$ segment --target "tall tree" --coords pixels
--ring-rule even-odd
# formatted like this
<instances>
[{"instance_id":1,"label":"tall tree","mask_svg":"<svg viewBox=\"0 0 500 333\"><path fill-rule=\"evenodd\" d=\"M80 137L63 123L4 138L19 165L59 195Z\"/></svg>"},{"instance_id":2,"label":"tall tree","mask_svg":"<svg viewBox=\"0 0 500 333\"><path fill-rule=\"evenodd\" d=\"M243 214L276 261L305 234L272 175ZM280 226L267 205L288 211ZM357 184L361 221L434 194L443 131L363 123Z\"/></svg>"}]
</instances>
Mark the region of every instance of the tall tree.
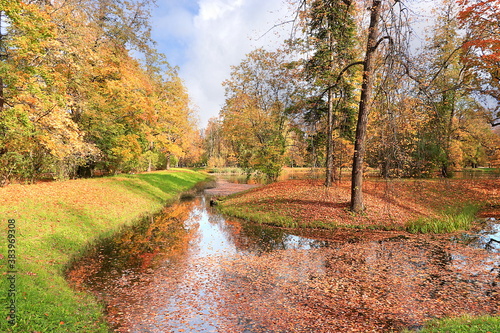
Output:
<instances>
[{"instance_id":1,"label":"tall tree","mask_svg":"<svg viewBox=\"0 0 500 333\"><path fill-rule=\"evenodd\" d=\"M362 189L363 183L363 166L366 147L365 140L372 93L373 89L374 69L374 64L379 38L379 22L382 10L382 1L378 0L373 0L370 12L371 12L366 49L363 65L363 75L360 100L358 114L358 120L356 130L355 144L352 171L351 198L351 210L355 212L361 212L365 209L363 199L363 193Z\"/></svg>"},{"instance_id":2,"label":"tall tree","mask_svg":"<svg viewBox=\"0 0 500 333\"><path fill-rule=\"evenodd\" d=\"M500 126L500 24L500 0L458 0L461 7L458 17L462 27L466 30L466 42L462 45L465 50L463 60L466 65L475 71L477 84L474 90L484 97L482 105L490 110L490 121L493 126Z\"/></svg>"},{"instance_id":3,"label":"tall tree","mask_svg":"<svg viewBox=\"0 0 500 333\"><path fill-rule=\"evenodd\" d=\"M384 82L395 75L402 75L401 70L406 67L402 65L407 58L408 40L408 26L407 7L400 1L394 0L372 0L369 7L370 13L369 23L366 29L367 35L364 49L363 72L356 130L355 144L353 158L351 193L351 203L350 207L353 212L360 212L365 209L363 201L363 169L366 150L366 136L369 116L373 101L372 97L374 90L375 76L378 67L380 71L380 80L377 84L377 91L382 91ZM383 94L390 95L392 91L384 90ZM377 59L380 59L380 65L376 67Z\"/></svg>"},{"instance_id":4,"label":"tall tree","mask_svg":"<svg viewBox=\"0 0 500 333\"><path fill-rule=\"evenodd\" d=\"M322 99L326 95L327 112L326 137L326 175L325 186L330 187L335 176L334 170L341 166L336 146L345 136L349 136L350 126L343 126L346 120L350 119L352 115L349 105L353 97L353 91L352 76L346 72L354 58L355 32L355 25L353 15L354 6L351 1L330 0L328 1L313 1L309 4L305 3L306 7L304 18L307 36L307 45L314 53L307 62L305 69L307 79L313 82L315 89L320 94L316 98ZM315 107L317 113L321 108ZM315 105L322 105L318 101Z\"/></svg>"},{"instance_id":5,"label":"tall tree","mask_svg":"<svg viewBox=\"0 0 500 333\"><path fill-rule=\"evenodd\" d=\"M294 83L294 69L288 65L285 54L281 52L269 52L259 49L248 54L246 59L238 66L234 67L230 79L225 82L226 90L226 102L221 112L225 136L237 154L239 165L249 171L260 171L272 179L276 179L280 173L285 161L286 144L289 127L288 109L293 106L296 87Z\"/></svg>"},{"instance_id":6,"label":"tall tree","mask_svg":"<svg viewBox=\"0 0 500 333\"><path fill-rule=\"evenodd\" d=\"M386 74L392 68L396 58L402 58L407 55L404 54L407 41L403 27L406 23L406 7L398 0L370 0L362 3L360 8L368 8L370 12L370 17L368 21L368 26L363 25L366 21L362 19L358 20L360 28L358 36L365 40L365 44L362 48L364 55L363 61L352 61L337 73L340 78L347 70L356 65L362 65L363 69L358 110L353 159L351 195L351 211L360 212L364 210L362 187L363 183L363 168L366 146L366 135L368 123L368 117L370 113L376 68L375 64L377 58L381 58L385 66ZM348 8L356 2L348 0L335 2L335 9ZM349 27L350 22L340 22L340 32L344 28L344 38L349 36L345 27ZM387 40L384 56L380 56L378 50ZM300 0L299 8L304 7L308 0ZM332 64L330 56L328 63ZM378 31L383 31L383 36ZM329 41L326 37L323 41ZM322 2L317 2L321 6Z\"/></svg>"},{"instance_id":7,"label":"tall tree","mask_svg":"<svg viewBox=\"0 0 500 333\"><path fill-rule=\"evenodd\" d=\"M438 8L436 24L432 28L432 36L421 57L424 61L422 65L420 77L421 89L423 101L430 109L428 128L429 137L433 139L429 141L428 151L433 151L435 156L431 157L438 166L443 176L447 177L451 175L451 170L456 167L452 157L454 130L454 121L461 105L463 105L468 94L467 90L470 84L470 73L461 61L463 41L458 32L457 9L455 0L443 0Z\"/></svg>"}]
</instances>

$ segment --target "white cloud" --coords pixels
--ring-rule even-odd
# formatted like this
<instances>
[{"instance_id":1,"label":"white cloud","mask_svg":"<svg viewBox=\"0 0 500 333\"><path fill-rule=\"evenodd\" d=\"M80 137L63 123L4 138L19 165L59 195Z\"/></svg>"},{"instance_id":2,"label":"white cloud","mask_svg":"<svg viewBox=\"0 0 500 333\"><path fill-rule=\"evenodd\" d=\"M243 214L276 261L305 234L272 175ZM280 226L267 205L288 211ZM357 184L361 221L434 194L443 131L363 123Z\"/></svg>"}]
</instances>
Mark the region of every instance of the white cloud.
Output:
<instances>
[{"instance_id":1,"label":"white cloud","mask_svg":"<svg viewBox=\"0 0 500 333\"><path fill-rule=\"evenodd\" d=\"M259 38L276 24L293 19L293 10L288 7L287 0L157 0L158 8L153 14L153 37L158 43L158 49L167 55L168 60L171 64L180 68L180 75L184 80L194 103L199 109L200 126L205 127L209 118L217 116L224 102L224 89L221 83L230 77L231 67L239 64L246 54L258 47L273 49L290 33L291 25L285 25L268 33L263 37ZM435 0L419 0L412 5L413 13L420 13L419 19L423 22L428 18L429 9Z\"/></svg>"},{"instance_id":2,"label":"white cloud","mask_svg":"<svg viewBox=\"0 0 500 333\"><path fill-rule=\"evenodd\" d=\"M230 76L231 66L239 64L246 54L258 47L271 48L277 46L279 38L273 32L259 39L262 35L277 23L286 20L290 14L288 6L284 0L216 0L178 1L158 0L159 10L154 16L154 27L153 36L158 42L158 47L161 52L166 53L171 64L180 66L180 76L184 79L194 104L199 108L200 124L204 128L209 118L216 116L224 102L224 89L221 83Z\"/></svg>"},{"instance_id":3,"label":"white cloud","mask_svg":"<svg viewBox=\"0 0 500 333\"><path fill-rule=\"evenodd\" d=\"M216 19L222 18L228 13L233 12L243 5L243 0L232 1L212 0L205 1L201 0L203 1L199 1L199 6L200 8L198 17L203 21L218 20Z\"/></svg>"}]
</instances>

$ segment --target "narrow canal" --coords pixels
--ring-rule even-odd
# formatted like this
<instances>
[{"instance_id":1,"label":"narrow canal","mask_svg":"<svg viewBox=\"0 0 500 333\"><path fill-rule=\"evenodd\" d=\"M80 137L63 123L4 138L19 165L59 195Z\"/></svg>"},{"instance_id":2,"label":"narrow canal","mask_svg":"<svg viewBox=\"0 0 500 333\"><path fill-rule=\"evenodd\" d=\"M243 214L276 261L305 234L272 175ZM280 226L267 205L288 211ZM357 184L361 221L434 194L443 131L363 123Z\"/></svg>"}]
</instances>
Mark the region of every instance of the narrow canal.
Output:
<instances>
[{"instance_id":1,"label":"narrow canal","mask_svg":"<svg viewBox=\"0 0 500 333\"><path fill-rule=\"evenodd\" d=\"M264 227L222 217L209 204L210 197L232 187L226 183L226 188L216 188L166 208L162 213L124 231L114 238L103 242L73 267L68 277L77 287L92 292L106 304L107 319L115 332L385 332L407 328L417 329L429 318L465 314L499 314L500 249L465 245L466 241L451 242L448 238L413 236L396 232L343 231L293 234L281 229Z\"/></svg>"}]
</instances>

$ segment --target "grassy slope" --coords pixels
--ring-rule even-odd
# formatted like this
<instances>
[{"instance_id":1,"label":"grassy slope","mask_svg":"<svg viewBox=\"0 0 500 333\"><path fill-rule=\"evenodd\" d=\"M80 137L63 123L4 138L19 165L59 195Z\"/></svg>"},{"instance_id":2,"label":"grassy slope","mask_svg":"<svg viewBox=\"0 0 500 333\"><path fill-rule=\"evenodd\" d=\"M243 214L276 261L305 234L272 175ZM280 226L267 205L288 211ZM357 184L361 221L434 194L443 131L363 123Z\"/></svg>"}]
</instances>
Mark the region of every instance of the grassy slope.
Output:
<instances>
[{"instance_id":1,"label":"grassy slope","mask_svg":"<svg viewBox=\"0 0 500 333\"><path fill-rule=\"evenodd\" d=\"M166 203L177 198L179 193L192 187L197 183L206 179L206 174L178 170L174 171L132 175L124 175L106 178L73 180L63 182L43 183L35 185L13 185L0 189L0 214L3 225L0 229L0 269L2 275L0 281L0 332L107 332L107 327L102 316L102 306L91 296L71 289L64 278L64 271L70 261L83 252L88 245L98 238L115 233L124 225L133 223L146 214L160 210ZM18 324L12 328L5 320L7 311L3 305L7 303L7 286L6 271L7 245L7 219L16 219L17 243L17 306Z\"/></svg>"}]
</instances>

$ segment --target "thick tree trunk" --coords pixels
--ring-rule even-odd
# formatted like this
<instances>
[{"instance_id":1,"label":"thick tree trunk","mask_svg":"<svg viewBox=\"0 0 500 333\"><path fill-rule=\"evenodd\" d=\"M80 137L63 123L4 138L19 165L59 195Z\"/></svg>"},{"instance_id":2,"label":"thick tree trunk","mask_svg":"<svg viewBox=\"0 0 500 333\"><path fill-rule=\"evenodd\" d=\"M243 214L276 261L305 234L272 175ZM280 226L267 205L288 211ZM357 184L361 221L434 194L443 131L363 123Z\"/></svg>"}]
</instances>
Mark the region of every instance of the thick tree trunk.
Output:
<instances>
[{"instance_id":1,"label":"thick tree trunk","mask_svg":"<svg viewBox=\"0 0 500 333\"><path fill-rule=\"evenodd\" d=\"M377 45L378 31L378 23L382 7L382 0L373 0L371 10L370 24L366 52L364 63L363 79L359 106L357 127L356 129L355 148L353 160L351 194L351 210L354 212L361 212L365 209L364 205L362 188L363 182L363 165L365 153L365 142L368 117L370 110L370 104L373 87L373 77L374 71L373 64Z\"/></svg>"}]
</instances>

